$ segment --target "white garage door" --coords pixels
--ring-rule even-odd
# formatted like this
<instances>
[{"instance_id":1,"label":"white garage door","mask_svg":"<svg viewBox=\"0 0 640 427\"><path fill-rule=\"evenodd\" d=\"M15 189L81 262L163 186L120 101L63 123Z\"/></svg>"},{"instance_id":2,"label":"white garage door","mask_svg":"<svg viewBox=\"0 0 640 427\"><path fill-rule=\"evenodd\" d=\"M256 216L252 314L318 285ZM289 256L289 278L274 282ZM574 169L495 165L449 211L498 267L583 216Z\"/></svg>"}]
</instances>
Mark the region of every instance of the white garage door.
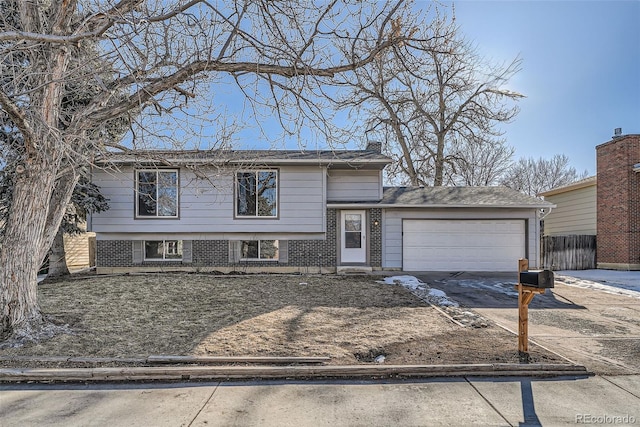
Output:
<instances>
[{"instance_id":1,"label":"white garage door","mask_svg":"<svg viewBox=\"0 0 640 427\"><path fill-rule=\"evenodd\" d=\"M408 271L517 271L517 259L525 257L525 220L403 220L403 270Z\"/></svg>"}]
</instances>

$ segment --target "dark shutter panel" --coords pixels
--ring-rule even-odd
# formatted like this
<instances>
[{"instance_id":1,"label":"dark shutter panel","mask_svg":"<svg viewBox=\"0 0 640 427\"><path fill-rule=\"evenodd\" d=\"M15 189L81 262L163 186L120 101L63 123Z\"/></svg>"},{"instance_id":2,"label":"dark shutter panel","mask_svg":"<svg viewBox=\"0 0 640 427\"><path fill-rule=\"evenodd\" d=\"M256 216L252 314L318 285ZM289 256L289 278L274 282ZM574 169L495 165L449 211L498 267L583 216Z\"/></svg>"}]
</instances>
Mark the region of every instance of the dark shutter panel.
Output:
<instances>
[{"instance_id":1,"label":"dark shutter panel","mask_svg":"<svg viewBox=\"0 0 640 427\"><path fill-rule=\"evenodd\" d=\"M144 257L143 251L144 249L144 241L136 240L137 241L132 241L132 250L133 256L132 263L135 264L142 264Z\"/></svg>"},{"instance_id":2,"label":"dark shutter panel","mask_svg":"<svg viewBox=\"0 0 640 427\"><path fill-rule=\"evenodd\" d=\"M288 263L288 240L279 240L279 262L282 263Z\"/></svg>"},{"instance_id":3,"label":"dark shutter panel","mask_svg":"<svg viewBox=\"0 0 640 427\"><path fill-rule=\"evenodd\" d=\"M239 263L241 256L241 241L229 241L229 263L231 264L235 264Z\"/></svg>"},{"instance_id":4,"label":"dark shutter panel","mask_svg":"<svg viewBox=\"0 0 640 427\"><path fill-rule=\"evenodd\" d=\"M182 245L182 262L185 263L192 263L192 241L190 240L183 240Z\"/></svg>"}]
</instances>

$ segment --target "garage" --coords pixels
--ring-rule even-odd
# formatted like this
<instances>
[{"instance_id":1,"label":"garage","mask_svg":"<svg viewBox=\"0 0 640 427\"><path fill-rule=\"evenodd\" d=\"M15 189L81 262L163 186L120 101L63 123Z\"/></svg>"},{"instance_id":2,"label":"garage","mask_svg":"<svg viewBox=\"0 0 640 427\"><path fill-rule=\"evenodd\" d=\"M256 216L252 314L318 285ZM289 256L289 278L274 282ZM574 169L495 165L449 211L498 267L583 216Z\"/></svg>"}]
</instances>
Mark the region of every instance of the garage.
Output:
<instances>
[{"instance_id":1,"label":"garage","mask_svg":"<svg viewBox=\"0 0 640 427\"><path fill-rule=\"evenodd\" d=\"M525 219L481 219L477 220L437 219L403 219L402 224L402 250L403 270L408 271L515 271L517 267L517 259L526 257L526 242Z\"/></svg>"}]
</instances>

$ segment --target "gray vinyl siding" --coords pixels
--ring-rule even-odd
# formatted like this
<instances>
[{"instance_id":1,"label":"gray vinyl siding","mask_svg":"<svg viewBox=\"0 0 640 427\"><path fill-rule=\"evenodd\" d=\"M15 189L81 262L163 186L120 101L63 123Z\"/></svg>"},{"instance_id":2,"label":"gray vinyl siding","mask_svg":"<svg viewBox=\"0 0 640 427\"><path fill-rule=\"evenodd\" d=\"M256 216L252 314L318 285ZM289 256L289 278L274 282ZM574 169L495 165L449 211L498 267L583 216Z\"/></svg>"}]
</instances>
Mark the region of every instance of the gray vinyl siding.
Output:
<instances>
[{"instance_id":1,"label":"gray vinyl siding","mask_svg":"<svg viewBox=\"0 0 640 427\"><path fill-rule=\"evenodd\" d=\"M377 170L359 170L355 171L349 170L337 170L329 169L327 176L327 200L332 201L379 201L382 197L382 182L381 171Z\"/></svg>"},{"instance_id":2,"label":"gray vinyl siding","mask_svg":"<svg viewBox=\"0 0 640 427\"><path fill-rule=\"evenodd\" d=\"M94 171L93 182L100 186L102 193L109 201L109 211L92 215L92 231L99 233L232 233L323 233L325 229L325 214L326 210L324 184L325 169L290 166L278 167L278 218L234 218L234 207L233 170L223 171L216 169L199 169L200 178L186 168L180 168L179 218L175 219L135 219L134 204L134 169L130 167L124 168L119 172Z\"/></svg>"},{"instance_id":3,"label":"gray vinyl siding","mask_svg":"<svg viewBox=\"0 0 640 427\"><path fill-rule=\"evenodd\" d=\"M188 235L181 236L169 234L145 234L123 233L119 235L102 233L97 241L97 265L99 274L108 273L114 271L125 272L132 268L136 271L169 271L173 269L193 269L184 271L196 271L203 268L213 272L219 269L226 271L242 271L248 268L255 272L262 271L275 272L271 269L282 267L290 272L309 272L335 268L337 260L337 209L328 209L326 213L326 238L307 239L305 234L296 235L291 239L280 239L280 255L277 261L242 260L237 242L248 238L245 235L234 239L213 239L210 235L193 237L191 240ZM183 258L179 261L144 260L143 240L183 240ZM256 238L263 239L264 235Z\"/></svg>"},{"instance_id":4,"label":"gray vinyl siding","mask_svg":"<svg viewBox=\"0 0 640 427\"><path fill-rule=\"evenodd\" d=\"M540 233L536 210L531 209L423 209L384 209L382 221L383 245L382 264L383 268L394 269L402 268L402 219L521 219L526 220L525 227L527 235L527 246L526 251L530 265L533 269L539 265L539 241L537 237ZM515 271L518 266L513 266Z\"/></svg>"},{"instance_id":5,"label":"gray vinyl siding","mask_svg":"<svg viewBox=\"0 0 640 427\"><path fill-rule=\"evenodd\" d=\"M597 212L596 205L596 185L581 188L545 197L545 201L558 205L544 218L544 235L549 236L572 235L596 235Z\"/></svg>"}]
</instances>

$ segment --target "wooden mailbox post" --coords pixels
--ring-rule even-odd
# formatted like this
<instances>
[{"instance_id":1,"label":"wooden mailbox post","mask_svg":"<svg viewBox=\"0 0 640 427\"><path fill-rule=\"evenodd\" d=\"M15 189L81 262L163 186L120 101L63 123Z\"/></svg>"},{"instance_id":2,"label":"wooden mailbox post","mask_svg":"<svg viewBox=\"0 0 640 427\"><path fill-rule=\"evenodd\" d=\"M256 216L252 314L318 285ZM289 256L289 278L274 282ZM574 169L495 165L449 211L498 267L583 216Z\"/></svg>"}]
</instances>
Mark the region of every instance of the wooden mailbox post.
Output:
<instances>
[{"instance_id":1,"label":"wooden mailbox post","mask_svg":"<svg viewBox=\"0 0 640 427\"><path fill-rule=\"evenodd\" d=\"M543 270L539 272L528 272L529 267L527 259L519 259L518 264L518 283L516 287L518 291L518 349L521 361L529 361L528 346L528 306L536 294L544 294L547 288L552 288L554 280L552 271L547 270Z\"/></svg>"}]
</instances>

